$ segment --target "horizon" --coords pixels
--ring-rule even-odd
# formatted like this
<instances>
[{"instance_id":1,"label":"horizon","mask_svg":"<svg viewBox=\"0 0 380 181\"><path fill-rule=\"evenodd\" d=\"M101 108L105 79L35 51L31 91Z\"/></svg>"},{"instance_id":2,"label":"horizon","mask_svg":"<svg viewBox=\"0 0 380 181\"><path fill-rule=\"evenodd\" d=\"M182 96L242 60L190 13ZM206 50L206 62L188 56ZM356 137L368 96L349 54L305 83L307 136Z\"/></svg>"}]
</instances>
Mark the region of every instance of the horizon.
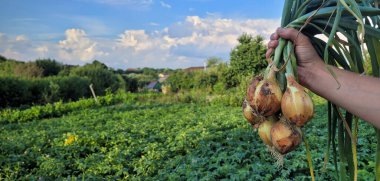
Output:
<instances>
[{"instance_id":1,"label":"horizon","mask_svg":"<svg viewBox=\"0 0 380 181\"><path fill-rule=\"evenodd\" d=\"M141 0L75 0L55 2L47 0L40 0L31 2L20 0L5 0L0 2L0 23L4 26L0 26L0 55L12 59L23 61L31 61L37 59L53 59L60 63L72 65L82 65L97 60L115 69L140 68L169 68L173 69L202 66L209 57L218 57L227 63L231 49L237 45L237 38L245 32L253 36L262 35L266 41L272 32L279 26L282 8L283 0L260 0L254 1L244 0L236 2L209 0L184 0L180 2L173 1Z\"/></svg>"}]
</instances>

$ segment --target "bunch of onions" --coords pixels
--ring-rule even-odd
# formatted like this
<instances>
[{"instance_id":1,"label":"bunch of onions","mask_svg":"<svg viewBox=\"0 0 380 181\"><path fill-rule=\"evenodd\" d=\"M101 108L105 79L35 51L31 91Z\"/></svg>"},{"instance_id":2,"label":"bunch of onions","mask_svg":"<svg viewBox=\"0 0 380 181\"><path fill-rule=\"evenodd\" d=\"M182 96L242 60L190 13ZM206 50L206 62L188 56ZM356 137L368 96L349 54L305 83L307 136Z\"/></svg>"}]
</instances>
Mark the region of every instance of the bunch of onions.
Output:
<instances>
[{"instance_id":1,"label":"bunch of onions","mask_svg":"<svg viewBox=\"0 0 380 181\"><path fill-rule=\"evenodd\" d=\"M264 76L257 76L253 78L247 89L247 96L243 103L243 115L254 128L258 128L258 134L264 144L268 146L273 155L273 151L282 155L296 149L302 141L302 132L300 128L304 126L313 116L314 109L312 100L308 94L302 86L298 84L294 75L293 68L290 61L286 61L284 66L286 67L286 82L281 82L279 84L276 78L276 74L280 74L282 70L276 70L279 61L275 61L267 67ZM285 57L291 54L291 42L288 42L288 49L286 49ZM286 88L284 92L280 89L280 85L286 85Z\"/></svg>"},{"instance_id":2,"label":"bunch of onions","mask_svg":"<svg viewBox=\"0 0 380 181\"><path fill-rule=\"evenodd\" d=\"M243 103L243 115L254 128L258 128L258 132L259 136L265 144L281 154L285 154L293 150L301 143L302 133L300 128L313 117L313 104L311 99L302 86L295 80L290 62L286 67L286 73L287 83L286 89L283 93L276 78L276 72L272 65L269 65L264 76L265 77L259 76L254 77L247 90L247 97ZM276 121L280 119L282 121Z\"/></svg>"}]
</instances>

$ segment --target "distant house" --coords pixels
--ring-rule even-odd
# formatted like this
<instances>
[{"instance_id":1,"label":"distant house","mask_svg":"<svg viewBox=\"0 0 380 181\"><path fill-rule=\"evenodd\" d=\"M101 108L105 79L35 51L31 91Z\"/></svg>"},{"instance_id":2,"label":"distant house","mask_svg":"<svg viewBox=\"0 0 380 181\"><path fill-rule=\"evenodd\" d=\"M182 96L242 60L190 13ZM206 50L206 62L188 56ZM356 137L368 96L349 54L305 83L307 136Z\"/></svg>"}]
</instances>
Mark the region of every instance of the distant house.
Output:
<instances>
[{"instance_id":1,"label":"distant house","mask_svg":"<svg viewBox=\"0 0 380 181\"><path fill-rule=\"evenodd\" d=\"M159 75L157 75L161 78L166 77L170 74L166 73L159 73Z\"/></svg>"},{"instance_id":2,"label":"distant house","mask_svg":"<svg viewBox=\"0 0 380 181\"><path fill-rule=\"evenodd\" d=\"M127 68L127 71L132 71L130 72L134 71L138 71L138 69L132 68Z\"/></svg>"},{"instance_id":3,"label":"distant house","mask_svg":"<svg viewBox=\"0 0 380 181\"><path fill-rule=\"evenodd\" d=\"M150 82L146 87L149 91L159 92L161 88L161 84L157 81L152 81L154 82Z\"/></svg>"},{"instance_id":4,"label":"distant house","mask_svg":"<svg viewBox=\"0 0 380 181\"><path fill-rule=\"evenodd\" d=\"M165 81L169 76L169 74L167 73L161 73L159 74L159 78L158 82L161 83Z\"/></svg>"},{"instance_id":5,"label":"distant house","mask_svg":"<svg viewBox=\"0 0 380 181\"><path fill-rule=\"evenodd\" d=\"M192 72L197 71L206 70L206 67L202 66L203 67L191 67L184 69L182 69L186 72Z\"/></svg>"}]
</instances>

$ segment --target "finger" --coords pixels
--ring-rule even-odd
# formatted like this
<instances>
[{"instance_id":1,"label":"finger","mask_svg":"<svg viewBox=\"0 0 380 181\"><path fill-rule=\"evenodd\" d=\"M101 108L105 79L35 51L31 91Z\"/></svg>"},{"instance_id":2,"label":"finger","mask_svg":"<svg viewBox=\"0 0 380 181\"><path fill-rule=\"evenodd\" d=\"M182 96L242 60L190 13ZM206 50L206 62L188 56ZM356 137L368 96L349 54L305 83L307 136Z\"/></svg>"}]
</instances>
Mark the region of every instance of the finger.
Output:
<instances>
[{"instance_id":1,"label":"finger","mask_svg":"<svg viewBox=\"0 0 380 181\"><path fill-rule=\"evenodd\" d=\"M276 48L278 45L279 41L277 40L271 40L273 41L269 41L268 44L268 48Z\"/></svg>"},{"instance_id":2,"label":"finger","mask_svg":"<svg viewBox=\"0 0 380 181\"><path fill-rule=\"evenodd\" d=\"M271 33L270 40L278 40L279 39L279 35L277 33L273 33L272 35Z\"/></svg>"},{"instance_id":3,"label":"finger","mask_svg":"<svg viewBox=\"0 0 380 181\"><path fill-rule=\"evenodd\" d=\"M273 51L273 48L269 48L266 53L266 59L270 59L270 57Z\"/></svg>"},{"instance_id":4,"label":"finger","mask_svg":"<svg viewBox=\"0 0 380 181\"><path fill-rule=\"evenodd\" d=\"M279 37L283 37L282 38L291 40L294 44L298 45L304 43L305 43L305 39L307 42L307 37L303 35L304 34L298 32L298 30L291 28L278 28L277 31L276 31Z\"/></svg>"}]
</instances>

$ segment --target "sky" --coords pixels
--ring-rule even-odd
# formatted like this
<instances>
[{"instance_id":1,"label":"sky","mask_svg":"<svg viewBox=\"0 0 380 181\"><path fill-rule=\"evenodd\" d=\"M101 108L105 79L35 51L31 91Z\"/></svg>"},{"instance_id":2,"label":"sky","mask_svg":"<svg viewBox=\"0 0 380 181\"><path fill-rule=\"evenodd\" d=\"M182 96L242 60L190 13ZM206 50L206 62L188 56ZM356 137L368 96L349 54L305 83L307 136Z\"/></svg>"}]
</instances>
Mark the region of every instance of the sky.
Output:
<instances>
[{"instance_id":1,"label":"sky","mask_svg":"<svg viewBox=\"0 0 380 181\"><path fill-rule=\"evenodd\" d=\"M40 58L50 58L65 64L82 65L97 59L110 67L123 69L144 67L163 68L184 68L192 66L201 66L209 57L216 57L228 62L230 51L238 44L237 38L245 32L253 36L260 35L267 40L280 24L281 13L284 0L145 0L8 0L0 0L0 55L10 58L25 61L30 61Z\"/></svg>"}]
</instances>

